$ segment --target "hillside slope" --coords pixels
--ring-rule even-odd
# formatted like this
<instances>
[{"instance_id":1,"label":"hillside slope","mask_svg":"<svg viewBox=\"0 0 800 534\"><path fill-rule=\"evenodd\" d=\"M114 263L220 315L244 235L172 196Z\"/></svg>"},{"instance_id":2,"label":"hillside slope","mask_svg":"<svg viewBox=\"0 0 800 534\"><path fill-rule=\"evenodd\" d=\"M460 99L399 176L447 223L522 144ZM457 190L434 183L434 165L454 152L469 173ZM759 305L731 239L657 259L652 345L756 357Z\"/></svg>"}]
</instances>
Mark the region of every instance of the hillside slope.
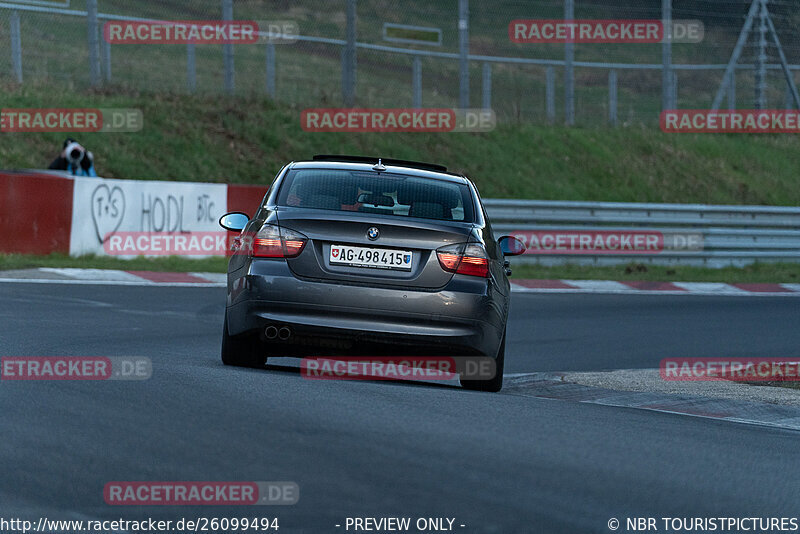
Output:
<instances>
[{"instance_id":1,"label":"hillside slope","mask_svg":"<svg viewBox=\"0 0 800 534\"><path fill-rule=\"evenodd\" d=\"M98 173L105 177L255 183L268 183L284 162L311 157L315 153L362 154L437 162L473 177L485 197L623 201L800 205L800 138L792 135L722 135L666 134L654 128L640 125L620 128L574 128L506 124L489 133L389 133L355 134L302 132L298 108L277 105L265 98L138 94L134 93L59 93L51 89L26 87L6 92L0 100L1 107L63 107L138 108L144 112L144 129L139 133L85 134L76 135L96 156ZM57 153L66 134L3 133L0 145L0 168L44 168Z\"/></svg>"}]
</instances>

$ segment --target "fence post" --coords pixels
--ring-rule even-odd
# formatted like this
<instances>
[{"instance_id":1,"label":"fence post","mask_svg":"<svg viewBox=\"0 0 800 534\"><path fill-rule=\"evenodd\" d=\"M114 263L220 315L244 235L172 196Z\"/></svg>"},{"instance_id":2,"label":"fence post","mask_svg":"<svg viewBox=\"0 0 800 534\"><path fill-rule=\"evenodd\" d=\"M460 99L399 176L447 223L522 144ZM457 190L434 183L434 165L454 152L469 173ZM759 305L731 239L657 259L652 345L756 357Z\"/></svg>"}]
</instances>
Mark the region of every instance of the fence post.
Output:
<instances>
[{"instance_id":1,"label":"fence post","mask_svg":"<svg viewBox=\"0 0 800 534\"><path fill-rule=\"evenodd\" d=\"M727 101L729 110L736 110L736 93L735 72L734 68L730 73L728 82L727 93Z\"/></svg>"},{"instance_id":2,"label":"fence post","mask_svg":"<svg viewBox=\"0 0 800 534\"><path fill-rule=\"evenodd\" d=\"M18 83L22 83L23 79L22 74L22 60L21 37L21 32L20 15L16 10L11 12L10 23L11 50L14 75Z\"/></svg>"},{"instance_id":3,"label":"fence post","mask_svg":"<svg viewBox=\"0 0 800 534\"><path fill-rule=\"evenodd\" d=\"M91 86L98 86L100 83L100 70L98 38L97 0L87 0L86 4L87 10L87 23L89 67L90 81Z\"/></svg>"},{"instance_id":4,"label":"fence post","mask_svg":"<svg viewBox=\"0 0 800 534\"><path fill-rule=\"evenodd\" d=\"M484 62L482 68L482 109L491 109L492 89L492 68L490 62Z\"/></svg>"},{"instance_id":5,"label":"fence post","mask_svg":"<svg viewBox=\"0 0 800 534\"><path fill-rule=\"evenodd\" d=\"M612 127L617 125L617 74L616 70L612 69L609 72L609 123Z\"/></svg>"},{"instance_id":6,"label":"fence post","mask_svg":"<svg viewBox=\"0 0 800 534\"><path fill-rule=\"evenodd\" d=\"M101 45L101 49L104 69L104 77L106 82L112 82L111 57L111 46L109 42L104 39Z\"/></svg>"},{"instance_id":7,"label":"fence post","mask_svg":"<svg viewBox=\"0 0 800 534\"><path fill-rule=\"evenodd\" d=\"M469 108L470 97L469 92L469 61L468 57L469 53L469 0L459 0L459 16L458 20L459 38L459 107L463 109Z\"/></svg>"},{"instance_id":8,"label":"fence post","mask_svg":"<svg viewBox=\"0 0 800 534\"><path fill-rule=\"evenodd\" d=\"M276 95L276 79L275 56L275 45L271 43L266 45L266 90L269 97L274 99Z\"/></svg>"},{"instance_id":9,"label":"fence post","mask_svg":"<svg viewBox=\"0 0 800 534\"><path fill-rule=\"evenodd\" d=\"M195 43L187 43L187 88L190 93L194 93L196 89L196 75L195 52Z\"/></svg>"},{"instance_id":10,"label":"fence post","mask_svg":"<svg viewBox=\"0 0 800 534\"><path fill-rule=\"evenodd\" d=\"M412 106L415 108L422 108L422 64L420 56L414 56L412 62Z\"/></svg>"},{"instance_id":11,"label":"fence post","mask_svg":"<svg viewBox=\"0 0 800 534\"><path fill-rule=\"evenodd\" d=\"M234 54L233 43L227 43L223 45L224 73L224 80L225 90L228 94L232 94L235 89L235 77ZM233 21L233 4L232 0L222 0L223 21Z\"/></svg>"},{"instance_id":12,"label":"fence post","mask_svg":"<svg viewBox=\"0 0 800 534\"><path fill-rule=\"evenodd\" d=\"M754 63L755 75L755 85L754 105L755 109L765 109L766 105L766 90L767 84L766 73L767 51L766 53L767 41L767 5L766 0L757 0L759 3L758 36L756 58Z\"/></svg>"},{"instance_id":13,"label":"fence post","mask_svg":"<svg viewBox=\"0 0 800 534\"><path fill-rule=\"evenodd\" d=\"M550 123L554 123L556 118L555 107L555 74L554 69L551 65L546 68L546 111L547 121Z\"/></svg>"},{"instance_id":14,"label":"fence post","mask_svg":"<svg viewBox=\"0 0 800 534\"><path fill-rule=\"evenodd\" d=\"M573 125L575 120L574 109L574 69L573 65L574 59L574 43L568 41L565 45L565 121L566 125ZM574 19L574 0L565 0L564 6L565 12L564 20L571 21Z\"/></svg>"},{"instance_id":15,"label":"fence post","mask_svg":"<svg viewBox=\"0 0 800 534\"><path fill-rule=\"evenodd\" d=\"M671 42L672 20L672 0L662 0L662 25L664 33L664 39L662 45L662 111L675 108L675 103L672 99L671 88L672 79L671 75L672 71L672 55Z\"/></svg>"},{"instance_id":16,"label":"fence post","mask_svg":"<svg viewBox=\"0 0 800 534\"><path fill-rule=\"evenodd\" d=\"M678 74L676 70L672 69L672 74L671 78L672 78L670 95L671 99L672 108L677 110L678 104Z\"/></svg>"},{"instance_id":17,"label":"fence post","mask_svg":"<svg viewBox=\"0 0 800 534\"><path fill-rule=\"evenodd\" d=\"M356 26L357 22L356 5L356 0L347 0L346 11L346 43L342 50L342 87L343 103L345 107L353 107L355 104L356 90L356 70L357 66L356 47Z\"/></svg>"}]
</instances>

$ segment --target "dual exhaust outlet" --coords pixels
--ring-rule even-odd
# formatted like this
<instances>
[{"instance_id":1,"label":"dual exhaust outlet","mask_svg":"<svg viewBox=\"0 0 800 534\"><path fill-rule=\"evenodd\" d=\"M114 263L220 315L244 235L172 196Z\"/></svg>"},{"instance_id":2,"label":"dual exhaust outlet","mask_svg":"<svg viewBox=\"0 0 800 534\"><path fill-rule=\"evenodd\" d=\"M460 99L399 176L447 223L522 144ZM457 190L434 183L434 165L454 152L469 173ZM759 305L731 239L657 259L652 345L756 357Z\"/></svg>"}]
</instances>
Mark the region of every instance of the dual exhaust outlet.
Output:
<instances>
[{"instance_id":1,"label":"dual exhaust outlet","mask_svg":"<svg viewBox=\"0 0 800 534\"><path fill-rule=\"evenodd\" d=\"M264 332L266 339L271 340L278 338L279 340L284 341L288 340L292 336L292 332L290 328L285 326L279 328L273 325L270 325L266 327Z\"/></svg>"}]
</instances>

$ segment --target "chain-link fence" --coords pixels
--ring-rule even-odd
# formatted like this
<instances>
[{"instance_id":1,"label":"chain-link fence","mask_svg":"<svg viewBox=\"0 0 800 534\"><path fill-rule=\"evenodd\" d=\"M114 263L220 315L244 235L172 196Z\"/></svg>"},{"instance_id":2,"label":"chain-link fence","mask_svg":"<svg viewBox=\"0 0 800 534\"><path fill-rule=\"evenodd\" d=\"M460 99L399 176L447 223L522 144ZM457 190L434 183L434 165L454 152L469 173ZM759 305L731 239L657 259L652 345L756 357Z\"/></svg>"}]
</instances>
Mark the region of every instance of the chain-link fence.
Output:
<instances>
[{"instance_id":1,"label":"chain-link fence","mask_svg":"<svg viewBox=\"0 0 800 534\"><path fill-rule=\"evenodd\" d=\"M469 107L489 106L495 110L499 122L563 122L572 99L577 124L654 122L664 104L664 94L672 95L671 108L708 109L723 82L725 71L754 1L765 3L794 79L800 69L800 0L649 0L633 3L622 0L498 0L491 2L444 0L436 2L380 0L210 0L143 2L116 0L54 0L51 6L19 2L0 2L0 40L10 53L0 54L0 82L55 86L69 89L101 85L108 91L232 93L242 95L267 94L282 103L303 107L339 107L353 90L352 104L361 107L460 107L468 87ZM103 39L102 26L107 19L220 20L225 2L232 2L234 20L294 21L300 36L293 44L245 44L234 46L232 78L226 78L224 44L110 44ZM566 44L516 44L509 37L509 24L515 19L564 19L569 2L575 19L661 20L668 8L673 20L701 20L705 36L700 43L674 43L666 49L661 43L580 43L569 46L575 51L571 70L565 64ZM778 48L763 19L756 17L742 46L732 92L727 90L723 106L785 108L792 106ZM386 39L385 24L437 29L441 42L434 44L400 43ZM92 54L87 20L96 2L98 15L96 53ZM468 85L463 83L461 35L468 36ZM348 20L355 21L355 60L348 63ZM574 90L569 91L568 71L573 70ZM458 15L467 7L466 28ZM348 18L348 3L356 16ZM662 75L666 63L670 76Z\"/></svg>"}]
</instances>

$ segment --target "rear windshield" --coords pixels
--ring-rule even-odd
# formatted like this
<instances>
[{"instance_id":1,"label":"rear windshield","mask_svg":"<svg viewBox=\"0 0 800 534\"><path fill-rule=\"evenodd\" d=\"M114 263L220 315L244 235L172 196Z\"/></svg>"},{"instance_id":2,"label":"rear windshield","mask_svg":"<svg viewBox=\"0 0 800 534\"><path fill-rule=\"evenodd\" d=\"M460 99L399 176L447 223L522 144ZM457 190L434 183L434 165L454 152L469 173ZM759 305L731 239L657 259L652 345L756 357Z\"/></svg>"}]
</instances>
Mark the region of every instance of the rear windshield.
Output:
<instances>
[{"instance_id":1,"label":"rear windshield","mask_svg":"<svg viewBox=\"0 0 800 534\"><path fill-rule=\"evenodd\" d=\"M283 181L277 201L277 205L343 211L353 211L393 216L468 222L473 222L473 204L469 187L465 184L401 174L319 169L297 169L289 172Z\"/></svg>"}]
</instances>

